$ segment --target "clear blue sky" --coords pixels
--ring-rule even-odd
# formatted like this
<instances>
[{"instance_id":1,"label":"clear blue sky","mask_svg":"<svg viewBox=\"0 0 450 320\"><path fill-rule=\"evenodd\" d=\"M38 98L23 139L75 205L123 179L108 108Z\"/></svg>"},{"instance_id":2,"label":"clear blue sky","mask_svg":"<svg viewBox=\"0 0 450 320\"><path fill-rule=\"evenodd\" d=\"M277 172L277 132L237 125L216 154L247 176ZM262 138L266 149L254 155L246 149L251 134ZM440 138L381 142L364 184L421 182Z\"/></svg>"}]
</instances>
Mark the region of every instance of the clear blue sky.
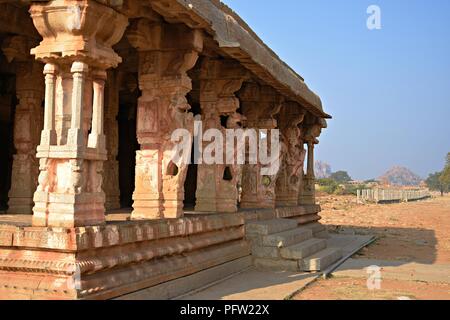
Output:
<instances>
[{"instance_id":1,"label":"clear blue sky","mask_svg":"<svg viewBox=\"0 0 450 320\"><path fill-rule=\"evenodd\" d=\"M394 165L406 166L423 177L442 169L445 157L450 147L450 0L370 0L282 0L278 1L260 0L225 0L281 58L303 76L309 87L321 97L325 110L333 116L322 136L316 158L329 163L334 171L347 170L354 179L363 179L377 177ZM366 26L368 5L377 4L381 9L382 29L370 31Z\"/></svg>"}]
</instances>

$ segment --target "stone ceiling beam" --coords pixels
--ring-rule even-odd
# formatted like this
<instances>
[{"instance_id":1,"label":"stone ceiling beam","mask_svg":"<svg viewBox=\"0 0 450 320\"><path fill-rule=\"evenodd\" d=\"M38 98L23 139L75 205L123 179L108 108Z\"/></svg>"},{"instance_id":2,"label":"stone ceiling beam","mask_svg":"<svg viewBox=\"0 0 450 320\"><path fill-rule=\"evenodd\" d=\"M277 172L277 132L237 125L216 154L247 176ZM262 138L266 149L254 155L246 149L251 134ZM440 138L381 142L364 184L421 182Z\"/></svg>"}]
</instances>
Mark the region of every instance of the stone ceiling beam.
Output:
<instances>
[{"instance_id":1,"label":"stone ceiling beam","mask_svg":"<svg viewBox=\"0 0 450 320\"><path fill-rule=\"evenodd\" d=\"M278 57L248 26L236 13L219 1L192 0L188 2L181 0L154 0L150 2L154 10L167 19L182 22L193 28L201 28L211 35L217 43L219 48L230 57L234 58L268 84L290 99L298 102L317 117L329 118L331 117L323 111L321 99L305 85L304 79Z\"/></svg>"}]
</instances>

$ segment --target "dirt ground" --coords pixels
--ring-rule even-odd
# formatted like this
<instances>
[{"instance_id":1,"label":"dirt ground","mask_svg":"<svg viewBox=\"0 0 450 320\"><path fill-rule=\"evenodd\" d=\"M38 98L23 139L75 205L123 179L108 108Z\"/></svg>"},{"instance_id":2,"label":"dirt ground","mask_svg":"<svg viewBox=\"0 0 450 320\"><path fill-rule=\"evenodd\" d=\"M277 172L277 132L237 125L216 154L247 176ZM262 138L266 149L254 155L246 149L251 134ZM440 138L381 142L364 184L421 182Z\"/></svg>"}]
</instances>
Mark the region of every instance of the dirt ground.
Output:
<instances>
[{"instance_id":1,"label":"dirt ground","mask_svg":"<svg viewBox=\"0 0 450 320\"><path fill-rule=\"evenodd\" d=\"M353 278L333 278L326 280L319 280L306 289L297 296L295 300L450 300L450 285L442 283L431 283L407 281L403 281L387 279L383 280L382 285L380 290L368 290L365 279Z\"/></svg>"},{"instance_id":2,"label":"dirt ground","mask_svg":"<svg viewBox=\"0 0 450 320\"><path fill-rule=\"evenodd\" d=\"M356 203L355 197L349 196L322 196L318 198L322 206L322 221L328 228L330 232L365 234L374 234L379 238L375 243L359 252L354 258L360 258L411 262L430 265L437 264L450 265L450 195L418 202L378 205L374 204L362 205ZM413 299L450 299L450 285L443 283L432 283L392 280L383 280L383 286L382 290L371 291L367 289L366 280L349 278L333 278L326 280L319 280L296 296L296 299L395 299L405 297Z\"/></svg>"}]
</instances>

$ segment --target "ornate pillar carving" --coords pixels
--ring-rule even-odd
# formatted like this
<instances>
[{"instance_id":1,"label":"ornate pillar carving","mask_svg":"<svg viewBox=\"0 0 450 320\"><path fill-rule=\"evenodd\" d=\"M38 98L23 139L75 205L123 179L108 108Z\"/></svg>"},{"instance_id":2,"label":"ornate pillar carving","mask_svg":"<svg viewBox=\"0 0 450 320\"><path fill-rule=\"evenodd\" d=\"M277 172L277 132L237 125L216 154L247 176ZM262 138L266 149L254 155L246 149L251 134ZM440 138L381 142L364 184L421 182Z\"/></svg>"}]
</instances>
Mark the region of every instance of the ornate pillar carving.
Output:
<instances>
[{"instance_id":1,"label":"ornate pillar carving","mask_svg":"<svg viewBox=\"0 0 450 320\"><path fill-rule=\"evenodd\" d=\"M131 27L127 35L130 43L139 50L139 84L142 94L138 101L137 135L140 148L136 156L135 190L133 196L134 201L132 219L148 219L175 218L183 216L184 184L188 167L185 163L177 165L172 162L172 152L174 145L171 141L171 135L177 129L187 129L192 135L193 127L193 115L189 113L190 107L186 98L187 93L192 90L192 82L186 72L193 68L203 47L203 37L201 31L190 29L183 25L172 25L140 19Z\"/></svg>"},{"instance_id":2,"label":"ornate pillar carving","mask_svg":"<svg viewBox=\"0 0 450 320\"><path fill-rule=\"evenodd\" d=\"M16 69L16 94L19 102L16 107L14 123L14 145L17 153L13 156L12 179L13 183L9 192L8 212L15 214L31 214L33 205L33 194L36 189L39 170L39 164L36 158L36 148L39 143L40 132L43 125L43 115L42 104L44 97L44 83L42 75L43 66L32 58L28 53L34 42L22 36L14 36L4 40L2 49L9 62L14 62Z\"/></svg>"},{"instance_id":3,"label":"ornate pillar carving","mask_svg":"<svg viewBox=\"0 0 450 320\"><path fill-rule=\"evenodd\" d=\"M119 109L119 93L120 89L118 72L114 70L109 72L105 92L105 116L104 121L105 125L106 147L108 158L104 163L103 178L103 188L106 197L105 206L106 210L120 209L119 168L119 164L117 159L119 144L119 131L117 117Z\"/></svg>"},{"instance_id":4,"label":"ornate pillar carving","mask_svg":"<svg viewBox=\"0 0 450 320\"><path fill-rule=\"evenodd\" d=\"M240 104L239 100L235 95L249 75L247 71L234 61L230 60L221 60L209 58L205 58L202 63L199 74L200 88L200 103L202 114L203 133L209 129L219 129L224 137L226 136L226 129L236 129L240 127L241 115L237 113ZM238 184L241 174L241 165L226 163L227 150L224 147L223 164L199 164L198 168L197 177L196 204L195 211L204 212L237 212L238 194ZM227 123L221 123L221 117L225 118Z\"/></svg>"},{"instance_id":5,"label":"ornate pillar carving","mask_svg":"<svg viewBox=\"0 0 450 320\"><path fill-rule=\"evenodd\" d=\"M298 195L301 189L304 172L303 167L306 154L306 150L304 149L303 134L302 130L299 126L304 120L306 112L295 102L285 102L278 117L278 121L280 129L281 143L281 154L280 169L277 180L276 193L276 205L281 207L286 206L298 206Z\"/></svg>"},{"instance_id":6,"label":"ornate pillar carving","mask_svg":"<svg viewBox=\"0 0 450 320\"><path fill-rule=\"evenodd\" d=\"M34 195L33 226L71 227L102 224L105 220L105 195L102 189L102 177L103 163L107 158L104 130L104 87L108 68L117 66L122 60L110 47L120 40L127 25L127 18L111 8L92 0L67 0L62 3L55 1L42 4L32 3L30 10L32 19L43 40L38 46L31 51L37 59L46 63L44 70L46 84L44 126L37 155L40 162L39 184Z\"/></svg>"},{"instance_id":7,"label":"ornate pillar carving","mask_svg":"<svg viewBox=\"0 0 450 320\"><path fill-rule=\"evenodd\" d=\"M306 173L304 177L303 187L299 195L299 204L306 205L313 205L316 203L315 194L315 184L314 161L314 149L315 145L319 143L318 137L321 135L322 129L327 127L326 120L321 118L314 118L311 123L306 125L305 141L307 145L308 149L307 156L307 169Z\"/></svg>"},{"instance_id":8,"label":"ornate pillar carving","mask_svg":"<svg viewBox=\"0 0 450 320\"><path fill-rule=\"evenodd\" d=\"M275 117L280 111L283 101L282 97L273 89L268 86L262 86L256 83L247 83L240 93L242 108L244 115L247 119L248 128L271 130L277 128L278 123ZM243 169L241 207L244 208L275 208L276 195L275 191L276 187L277 174L268 176L261 174L262 164L258 161L258 164L246 164ZM269 153L271 151L269 144Z\"/></svg>"}]
</instances>

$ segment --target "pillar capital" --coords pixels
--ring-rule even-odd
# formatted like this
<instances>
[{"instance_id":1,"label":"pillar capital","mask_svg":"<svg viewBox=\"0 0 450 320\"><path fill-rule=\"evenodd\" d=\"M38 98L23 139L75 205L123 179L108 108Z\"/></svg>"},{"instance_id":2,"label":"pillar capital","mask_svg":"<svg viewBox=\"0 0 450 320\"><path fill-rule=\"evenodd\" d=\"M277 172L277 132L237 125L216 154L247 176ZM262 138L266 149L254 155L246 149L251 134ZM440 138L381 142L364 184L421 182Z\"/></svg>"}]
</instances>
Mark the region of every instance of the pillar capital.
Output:
<instances>
[{"instance_id":1,"label":"pillar capital","mask_svg":"<svg viewBox=\"0 0 450 320\"><path fill-rule=\"evenodd\" d=\"M314 145L319 143L318 137L321 135L323 129L327 127L327 123L325 119L321 118L316 118L310 123L305 125L306 129L305 138L306 143Z\"/></svg>"},{"instance_id":2,"label":"pillar capital","mask_svg":"<svg viewBox=\"0 0 450 320\"><path fill-rule=\"evenodd\" d=\"M43 38L39 45L30 51L37 59L46 63L53 62L70 64L74 61L83 61L92 66L104 69L115 67L121 62L121 58L113 51L112 46L121 39L128 23L128 18L110 7L93 0L64 0L41 3L34 2L29 9L35 27Z\"/></svg>"},{"instance_id":3,"label":"pillar capital","mask_svg":"<svg viewBox=\"0 0 450 320\"><path fill-rule=\"evenodd\" d=\"M14 62L12 61L19 62L27 62L31 61L29 51L30 53L31 48L37 44L37 40L21 35L12 35L14 36L9 36L4 39L2 43L1 49L9 63Z\"/></svg>"},{"instance_id":4,"label":"pillar capital","mask_svg":"<svg viewBox=\"0 0 450 320\"><path fill-rule=\"evenodd\" d=\"M262 129L275 129L278 124L276 117L280 111L285 100L276 90L269 86L263 85L253 82L245 82L239 93L239 97L241 101L243 112L247 119L248 127L252 127Z\"/></svg>"},{"instance_id":5,"label":"pillar capital","mask_svg":"<svg viewBox=\"0 0 450 320\"><path fill-rule=\"evenodd\" d=\"M46 75L56 75L56 74L58 70L58 66L52 63L48 63L44 65L43 74Z\"/></svg>"}]
</instances>

